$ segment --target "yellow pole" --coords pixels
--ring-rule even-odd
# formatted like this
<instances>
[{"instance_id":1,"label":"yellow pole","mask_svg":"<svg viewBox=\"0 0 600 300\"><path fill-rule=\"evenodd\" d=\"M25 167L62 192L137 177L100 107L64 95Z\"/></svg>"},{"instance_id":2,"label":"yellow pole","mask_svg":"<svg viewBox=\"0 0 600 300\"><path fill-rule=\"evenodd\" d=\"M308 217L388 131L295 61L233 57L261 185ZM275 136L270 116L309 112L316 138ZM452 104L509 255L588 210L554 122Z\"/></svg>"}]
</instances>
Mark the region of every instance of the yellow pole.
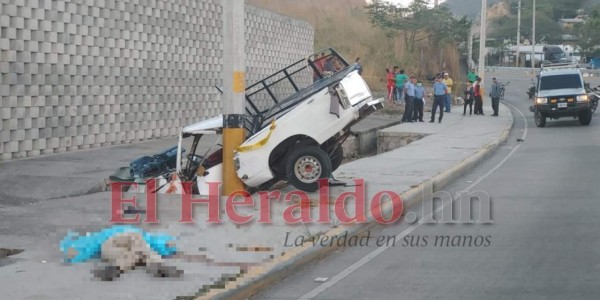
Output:
<instances>
[{"instance_id":1,"label":"yellow pole","mask_svg":"<svg viewBox=\"0 0 600 300\"><path fill-rule=\"evenodd\" d=\"M237 175L235 169L233 159L234 151L245 141L245 132L243 128L224 128L223 131L223 195L227 196L235 192L244 190L244 185Z\"/></svg>"}]
</instances>

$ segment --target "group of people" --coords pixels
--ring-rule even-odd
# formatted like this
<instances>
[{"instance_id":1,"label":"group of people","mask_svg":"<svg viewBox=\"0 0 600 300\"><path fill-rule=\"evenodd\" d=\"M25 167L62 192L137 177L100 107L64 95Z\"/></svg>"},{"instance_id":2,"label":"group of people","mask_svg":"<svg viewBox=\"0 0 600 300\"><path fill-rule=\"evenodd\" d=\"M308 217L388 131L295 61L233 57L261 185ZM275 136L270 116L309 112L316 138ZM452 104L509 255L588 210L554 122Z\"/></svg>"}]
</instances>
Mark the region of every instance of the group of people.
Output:
<instances>
[{"instance_id":1,"label":"group of people","mask_svg":"<svg viewBox=\"0 0 600 300\"><path fill-rule=\"evenodd\" d=\"M391 70L386 68L387 78L388 103L400 103L404 102L405 108L401 122L423 122L423 110L425 102L425 89L414 75L406 75L404 71L396 66ZM439 112L438 122L441 123L444 112L450 113L452 106L452 94L453 80L445 69L442 72L437 74L433 86L433 102L430 122L434 123L438 108ZM469 114L484 115L483 106L481 79L472 69L467 76L468 82L464 92L464 100L463 115L466 115L467 107L469 108ZM502 86L494 76L489 95L492 100L493 116L498 116L499 101L502 93ZM475 106L474 113L472 107Z\"/></svg>"},{"instance_id":2,"label":"group of people","mask_svg":"<svg viewBox=\"0 0 600 300\"><path fill-rule=\"evenodd\" d=\"M423 122L423 112L425 101L425 90L421 82L417 81L416 75L406 75L404 70L399 68L397 65L391 70L386 67L387 79L388 102L405 103L405 110L402 118L402 122Z\"/></svg>"},{"instance_id":3,"label":"group of people","mask_svg":"<svg viewBox=\"0 0 600 300\"><path fill-rule=\"evenodd\" d=\"M467 85L464 92L465 97L464 100L464 104L463 115L466 115L467 107L469 107L469 115L473 114L473 102L475 106L475 115L485 115L483 111L483 106L481 82L481 78L475 74L473 69L473 71L469 72ZM492 80L493 81L490 90L489 95L492 101L492 108L493 112L492 116L498 116L499 105L499 101L502 96L502 84L498 81L496 77L493 77Z\"/></svg>"}]
</instances>

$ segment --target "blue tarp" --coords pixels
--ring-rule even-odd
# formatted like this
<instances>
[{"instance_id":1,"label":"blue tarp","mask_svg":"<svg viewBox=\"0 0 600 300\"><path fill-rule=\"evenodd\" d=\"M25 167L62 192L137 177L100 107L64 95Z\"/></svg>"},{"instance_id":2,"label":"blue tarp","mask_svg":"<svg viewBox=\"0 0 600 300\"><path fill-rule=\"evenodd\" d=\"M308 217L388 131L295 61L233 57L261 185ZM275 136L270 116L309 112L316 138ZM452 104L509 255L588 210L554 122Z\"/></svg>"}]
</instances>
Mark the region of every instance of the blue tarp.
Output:
<instances>
[{"instance_id":1,"label":"blue tarp","mask_svg":"<svg viewBox=\"0 0 600 300\"><path fill-rule=\"evenodd\" d=\"M175 240L175 238L166 234L150 233L144 231L136 227L128 225L117 225L102 230L98 232L88 233L83 237L74 232L69 232L60 243L60 249L65 256L65 261L73 263L84 262L91 259L100 257L102 244L112 237L119 234L124 233L133 232L141 234L148 245L159 255L164 256L173 255L176 251L176 247L170 247L168 243ZM74 249L78 255L72 258L68 258L69 249Z\"/></svg>"}]
</instances>

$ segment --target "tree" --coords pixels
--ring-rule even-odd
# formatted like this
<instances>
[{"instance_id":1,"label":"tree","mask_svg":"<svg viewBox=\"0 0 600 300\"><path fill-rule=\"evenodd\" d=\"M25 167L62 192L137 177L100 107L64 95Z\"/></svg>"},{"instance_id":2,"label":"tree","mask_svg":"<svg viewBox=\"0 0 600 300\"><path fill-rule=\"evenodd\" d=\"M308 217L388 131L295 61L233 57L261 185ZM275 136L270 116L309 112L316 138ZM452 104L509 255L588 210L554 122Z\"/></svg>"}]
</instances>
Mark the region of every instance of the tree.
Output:
<instances>
[{"instance_id":1,"label":"tree","mask_svg":"<svg viewBox=\"0 0 600 300\"><path fill-rule=\"evenodd\" d=\"M567 11L566 4L560 4L561 2L557 0L550 0L546 1L537 1L536 6L536 41L549 44L561 42L564 31L558 23L558 18L555 19L554 16ZM517 25L518 22L516 14L518 11L511 9L511 15L497 19L493 21L489 35L492 38L498 38L512 40L516 39ZM522 1L521 32L522 36L527 37L532 37L532 17L533 19L532 0ZM582 0L563 0L568 4L583 2ZM576 7L571 7L570 12L575 14Z\"/></svg>"},{"instance_id":2,"label":"tree","mask_svg":"<svg viewBox=\"0 0 600 300\"><path fill-rule=\"evenodd\" d=\"M600 43L600 6L598 5L593 7L585 23L579 29L580 40L578 44L581 49L581 55L584 57L591 57L598 53L597 47Z\"/></svg>"},{"instance_id":3,"label":"tree","mask_svg":"<svg viewBox=\"0 0 600 300\"><path fill-rule=\"evenodd\" d=\"M458 18L454 17L447 7L441 5L434 8L428 8L428 1L422 0L413 0L408 7L403 7L379 0L375 0L371 4L366 6L371 23L375 26L381 27L391 35L402 34L404 38L406 49L414 53L416 42L423 39L427 39L438 45L454 42L460 42L466 40L471 23L466 17ZM418 36L424 34L424 38Z\"/></svg>"}]
</instances>

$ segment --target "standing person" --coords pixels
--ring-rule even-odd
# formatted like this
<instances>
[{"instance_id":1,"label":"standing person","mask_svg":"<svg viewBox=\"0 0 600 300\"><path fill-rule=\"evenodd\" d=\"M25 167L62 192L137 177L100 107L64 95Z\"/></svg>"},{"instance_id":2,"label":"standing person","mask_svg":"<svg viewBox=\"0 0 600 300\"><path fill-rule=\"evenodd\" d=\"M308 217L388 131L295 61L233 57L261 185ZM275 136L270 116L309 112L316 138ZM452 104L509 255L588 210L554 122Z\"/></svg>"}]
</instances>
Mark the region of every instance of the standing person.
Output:
<instances>
[{"instance_id":1,"label":"standing person","mask_svg":"<svg viewBox=\"0 0 600 300\"><path fill-rule=\"evenodd\" d=\"M356 69L357 68L359 75L362 75L363 69L361 64L360 63L360 57L357 57L355 61L356 66L357 65Z\"/></svg>"},{"instance_id":2,"label":"standing person","mask_svg":"<svg viewBox=\"0 0 600 300\"><path fill-rule=\"evenodd\" d=\"M397 99L396 97L397 102L401 102L403 100L404 94L403 96L404 86L405 84L408 80L408 76L404 73L404 69L401 69L395 76L396 84L396 88L397 94L396 92Z\"/></svg>"},{"instance_id":3,"label":"standing person","mask_svg":"<svg viewBox=\"0 0 600 300\"><path fill-rule=\"evenodd\" d=\"M394 97L395 83L395 73L391 70L388 68L386 68L387 84L388 99L388 103L392 103ZM394 67L395 70L398 67Z\"/></svg>"},{"instance_id":4,"label":"standing person","mask_svg":"<svg viewBox=\"0 0 600 300\"><path fill-rule=\"evenodd\" d=\"M425 122L423 120L423 116L424 102L425 92L424 87L423 87L421 82L417 82L416 86L415 87L415 95L413 111L414 111L413 116L413 121Z\"/></svg>"},{"instance_id":5,"label":"standing person","mask_svg":"<svg viewBox=\"0 0 600 300\"><path fill-rule=\"evenodd\" d=\"M413 110L415 98L415 89L416 77L412 75L411 75L408 82L406 83L404 87L405 103L405 108L402 120L402 122L405 122L412 123Z\"/></svg>"},{"instance_id":6,"label":"standing person","mask_svg":"<svg viewBox=\"0 0 600 300\"><path fill-rule=\"evenodd\" d=\"M484 115L483 110L483 106L481 90L481 78L477 77L476 81L473 87L474 92L475 106L475 114L478 115Z\"/></svg>"},{"instance_id":7,"label":"standing person","mask_svg":"<svg viewBox=\"0 0 600 300\"><path fill-rule=\"evenodd\" d=\"M447 89L446 85L442 81L441 76L437 76L436 81L433 86L434 102L433 102L431 118L430 123L433 123L435 120L435 116L438 105L440 109L439 122L440 124L443 117L444 109L445 96L447 93Z\"/></svg>"},{"instance_id":8,"label":"standing person","mask_svg":"<svg viewBox=\"0 0 600 300\"><path fill-rule=\"evenodd\" d=\"M400 100L398 96L399 92L398 94L396 83L396 79L395 79L397 74L399 74L400 70L398 66L394 66L393 72L394 78L394 89L393 98L393 102L396 103Z\"/></svg>"},{"instance_id":9,"label":"standing person","mask_svg":"<svg viewBox=\"0 0 600 300\"><path fill-rule=\"evenodd\" d=\"M475 72L475 68L472 69L468 72L467 77L468 81L471 81L469 82L474 83L476 80L478 76L477 75Z\"/></svg>"},{"instance_id":10,"label":"standing person","mask_svg":"<svg viewBox=\"0 0 600 300\"><path fill-rule=\"evenodd\" d=\"M497 80L495 76L492 80L493 80L489 95L491 98L492 102L492 106L493 112L492 116L498 116L499 102L502 91L502 87L500 83Z\"/></svg>"},{"instance_id":11,"label":"standing person","mask_svg":"<svg viewBox=\"0 0 600 300\"><path fill-rule=\"evenodd\" d=\"M445 112L450 113L451 111L452 100L452 96L451 91L452 93L453 80L450 78L448 73L443 73L444 77L443 81L447 88L447 92L445 100Z\"/></svg>"},{"instance_id":12,"label":"standing person","mask_svg":"<svg viewBox=\"0 0 600 300\"><path fill-rule=\"evenodd\" d=\"M465 96L464 103L463 115L466 115L467 106L469 106L469 110L471 116L472 115L473 109L474 96L473 85L472 87L473 82L472 81L468 81L464 92Z\"/></svg>"}]
</instances>

